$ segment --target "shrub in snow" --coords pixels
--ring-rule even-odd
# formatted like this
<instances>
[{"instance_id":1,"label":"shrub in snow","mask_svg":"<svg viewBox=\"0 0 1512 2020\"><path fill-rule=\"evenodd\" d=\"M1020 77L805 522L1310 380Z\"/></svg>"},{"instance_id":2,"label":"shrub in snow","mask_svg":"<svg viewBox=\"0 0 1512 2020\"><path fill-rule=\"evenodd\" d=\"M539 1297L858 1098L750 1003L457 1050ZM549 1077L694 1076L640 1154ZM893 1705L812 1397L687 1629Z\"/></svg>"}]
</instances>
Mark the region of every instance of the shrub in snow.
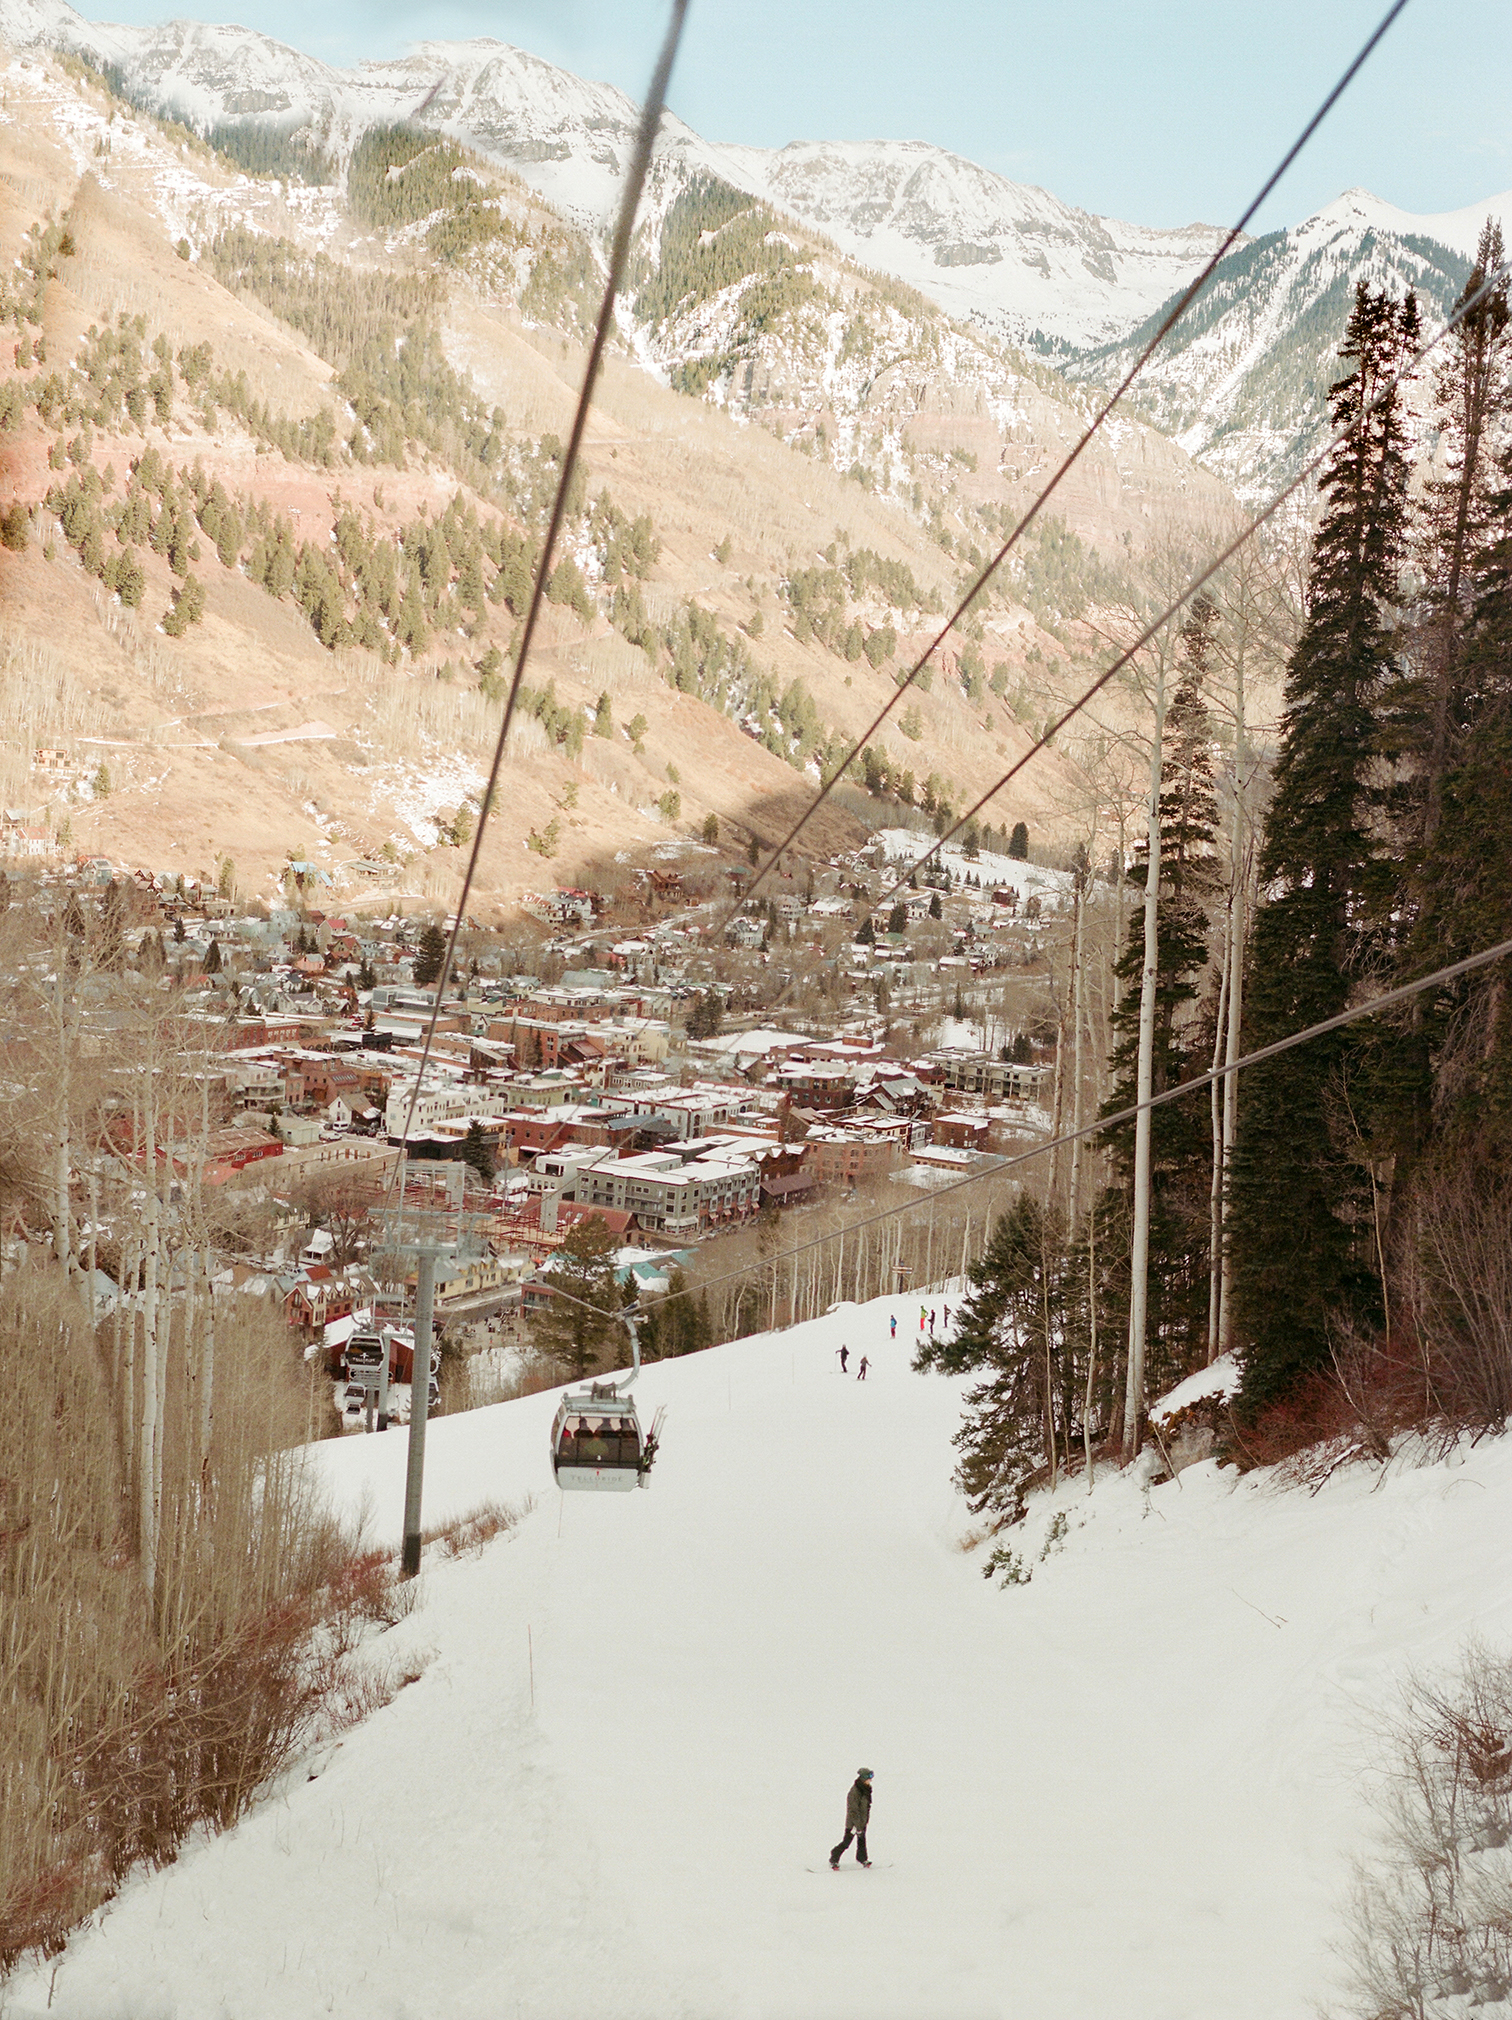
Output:
<instances>
[{"instance_id":1,"label":"shrub in snow","mask_svg":"<svg viewBox=\"0 0 1512 2020\"><path fill-rule=\"evenodd\" d=\"M1410 1677L1383 1729L1384 1755L1374 1800L1382 1822L1379 1856L1357 1870L1345 1952L1351 1987L1347 2011L1361 2020L1441 2020L1505 2001L1512 1986L1512 1658L1472 1641L1455 1672L1440 1680Z\"/></svg>"}]
</instances>

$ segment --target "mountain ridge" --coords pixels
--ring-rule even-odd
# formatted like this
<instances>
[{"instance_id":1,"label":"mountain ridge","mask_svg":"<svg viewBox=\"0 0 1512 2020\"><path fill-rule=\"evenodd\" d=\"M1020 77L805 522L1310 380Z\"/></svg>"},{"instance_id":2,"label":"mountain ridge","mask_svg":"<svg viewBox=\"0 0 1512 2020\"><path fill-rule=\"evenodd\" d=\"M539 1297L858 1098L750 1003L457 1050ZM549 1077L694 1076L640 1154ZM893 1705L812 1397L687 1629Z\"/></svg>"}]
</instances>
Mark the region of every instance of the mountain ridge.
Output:
<instances>
[{"instance_id":1,"label":"mountain ridge","mask_svg":"<svg viewBox=\"0 0 1512 2020\"><path fill-rule=\"evenodd\" d=\"M849 256L918 287L951 315L975 315L994 333L1020 344L1036 337L1083 346L1118 335L1188 279L1222 239L1221 228L1196 223L1169 231L1091 215L1034 186L1018 184L923 141L795 142L774 151L710 142L669 113L658 142L659 158L680 164L684 177L712 173L825 232ZM145 28L90 22L62 0L3 0L0 35L17 47L71 48L117 68L134 92L202 127L244 119L304 131L341 161L366 125L415 118L512 169L575 224L598 233L614 215L638 115L634 103L614 86L587 81L509 44L487 39L420 42L404 56L338 69L253 30L178 20ZM954 278L967 271L977 276L971 288Z\"/></svg>"}]
</instances>

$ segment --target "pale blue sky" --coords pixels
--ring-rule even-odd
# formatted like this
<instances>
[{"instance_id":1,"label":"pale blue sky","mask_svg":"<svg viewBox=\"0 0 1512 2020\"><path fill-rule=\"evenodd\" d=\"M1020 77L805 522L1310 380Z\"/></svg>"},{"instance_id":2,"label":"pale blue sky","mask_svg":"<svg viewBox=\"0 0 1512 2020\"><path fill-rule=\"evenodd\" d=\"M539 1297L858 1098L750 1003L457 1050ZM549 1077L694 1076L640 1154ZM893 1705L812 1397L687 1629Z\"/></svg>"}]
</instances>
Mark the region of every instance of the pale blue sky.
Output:
<instances>
[{"instance_id":1,"label":"pale blue sky","mask_svg":"<svg viewBox=\"0 0 1512 2020\"><path fill-rule=\"evenodd\" d=\"M768 145L813 138L923 138L1089 209L1154 225L1232 219L1378 18L1387 0L919 0L694 0L671 97L674 108L708 139ZM1413 0L1261 219L1260 229L1297 221L1354 184L1417 213L1451 209L1512 187L1512 0ZM492 35L640 96L664 20L665 0L324 0L318 9L290 0L248 0L177 9L161 0L86 0L84 11L99 19L149 21L176 10L243 22L338 64L400 53L414 39Z\"/></svg>"}]
</instances>

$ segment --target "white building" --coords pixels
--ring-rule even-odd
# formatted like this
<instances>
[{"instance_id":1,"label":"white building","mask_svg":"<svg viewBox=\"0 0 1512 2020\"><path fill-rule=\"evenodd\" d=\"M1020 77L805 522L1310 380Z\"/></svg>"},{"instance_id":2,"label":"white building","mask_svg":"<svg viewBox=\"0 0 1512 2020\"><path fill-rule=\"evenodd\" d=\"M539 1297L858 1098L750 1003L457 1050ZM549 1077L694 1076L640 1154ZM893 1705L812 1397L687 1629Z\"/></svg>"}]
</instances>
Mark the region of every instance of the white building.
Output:
<instances>
[{"instance_id":1,"label":"white building","mask_svg":"<svg viewBox=\"0 0 1512 2020\"><path fill-rule=\"evenodd\" d=\"M424 1134L440 1123L497 1117L505 1114L511 1104L503 1092L470 1085L443 1084L426 1086L416 1103L412 1132ZM385 1130L390 1137L399 1137L404 1129L414 1082L410 1081L391 1088L385 1111Z\"/></svg>"},{"instance_id":2,"label":"white building","mask_svg":"<svg viewBox=\"0 0 1512 2020\"><path fill-rule=\"evenodd\" d=\"M719 1143L689 1159L677 1151L646 1152L622 1158L609 1157L577 1169L573 1182L575 1199L581 1204L628 1212L643 1230L667 1236L688 1236L747 1217L760 1204L760 1168L743 1152Z\"/></svg>"}]
</instances>

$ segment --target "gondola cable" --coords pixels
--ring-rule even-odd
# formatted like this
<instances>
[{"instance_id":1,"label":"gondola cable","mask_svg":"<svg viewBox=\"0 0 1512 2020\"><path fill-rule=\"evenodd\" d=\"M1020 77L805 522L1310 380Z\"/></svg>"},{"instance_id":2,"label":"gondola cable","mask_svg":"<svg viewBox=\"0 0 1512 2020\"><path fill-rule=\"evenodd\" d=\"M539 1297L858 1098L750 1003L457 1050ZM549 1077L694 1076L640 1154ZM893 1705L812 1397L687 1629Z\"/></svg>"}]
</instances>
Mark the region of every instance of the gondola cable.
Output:
<instances>
[{"instance_id":1,"label":"gondola cable","mask_svg":"<svg viewBox=\"0 0 1512 2020\"><path fill-rule=\"evenodd\" d=\"M881 709L795 821L774 846L745 889L714 928L714 938L720 937L817 812L959 623L1128 392L1141 371L1180 320L1284 176L1407 4L1407 0L1395 0L1207 262L1178 298L1124 376L991 559L984 565L950 616Z\"/></svg>"},{"instance_id":2,"label":"gondola cable","mask_svg":"<svg viewBox=\"0 0 1512 2020\"><path fill-rule=\"evenodd\" d=\"M690 0L672 0L669 22L641 115L611 247L605 286L537 567L496 744L481 802L478 821L439 972L434 979L434 1000L426 1026L416 1077L405 1112L397 1168L402 1170L415 1114L432 1054L442 1003L454 967L456 950L494 805L496 789L527 662L548 583L555 544L563 524L597 378L612 327L614 306L630 253L634 225L664 107L667 89Z\"/></svg>"},{"instance_id":3,"label":"gondola cable","mask_svg":"<svg viewBox=\"0 0 1512 2020\"><path fill-rule=\"evenodd\" d=\"M1290 482L1220 551L1065 710L1006 772L918 857L879 900L878 908L894 900L921 868L973 819L1125 668L1318 470L1370 414L1407 382L1442 341L1512 273L1512 259L1493 269L1403 367L1383 379L1355 420L1336 430Z\"/></svg>"}]
</instances>

